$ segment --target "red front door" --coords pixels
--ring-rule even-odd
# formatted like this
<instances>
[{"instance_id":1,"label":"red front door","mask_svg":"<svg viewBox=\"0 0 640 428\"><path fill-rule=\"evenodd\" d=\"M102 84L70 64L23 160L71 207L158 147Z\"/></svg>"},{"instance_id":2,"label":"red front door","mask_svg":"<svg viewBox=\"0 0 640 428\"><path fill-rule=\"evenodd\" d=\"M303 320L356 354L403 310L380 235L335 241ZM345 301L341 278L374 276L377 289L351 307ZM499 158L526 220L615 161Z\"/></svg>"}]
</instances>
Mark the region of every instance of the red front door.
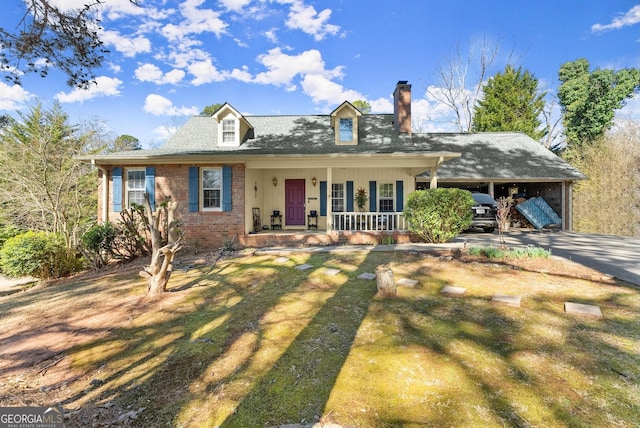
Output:
<instances>
[{"instance_id":1,"label":"red front door","mask_svg":"<svg viewBox=\"0 0 640 428\"><path fill-rule=\"evenodd\" d=\"M285 179L285 225L305 225L305 179Z\"/></svg>"}]
</instances>

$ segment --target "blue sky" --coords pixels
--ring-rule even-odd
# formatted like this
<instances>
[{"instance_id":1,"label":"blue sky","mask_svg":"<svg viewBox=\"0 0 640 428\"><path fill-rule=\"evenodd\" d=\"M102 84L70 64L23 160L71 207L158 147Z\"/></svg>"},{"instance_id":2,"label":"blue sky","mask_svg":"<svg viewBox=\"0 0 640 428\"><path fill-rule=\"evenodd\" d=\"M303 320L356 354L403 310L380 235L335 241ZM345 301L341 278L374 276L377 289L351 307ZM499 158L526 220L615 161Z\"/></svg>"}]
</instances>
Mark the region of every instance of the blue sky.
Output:
<instances>
[{"instance_id":1,"label":"blue sky","mask_svg":"<svg viewBox=\"0 0 640 428\"><path fill-rule=\"evenodd\" d=\"M541 85L552 91L558 87L557 72L562 63L585 57L593 68L640 68L640 5L639 1L604 0L437 0L142 0L139 8L124 0L104 0L102 37L111 53L97 74L98 85L85 92L66 86L64 76L53 71L46 79L26 75L20 87L0 80L0 114L13 114L40 99L47 105L57 100L74 122L101 119L114 136L125 134L136 136L146 148L161 145L176 127L209 104L228 102L244 114L326 114L346 100L367 99L376 113L392 112L392 93L397 80L408 80L412 85L413 116L422 131L451 131L448 114L427 92L436 92L441 84L438 71L458 50L464 58L473 57L481 40L500 48L489 74L501 71L508 62L527 69L540 79ZM24 13L23 0L3 0L0 28L14 29ZM640 120L640 97L634 98L618 115ZM87 0L50 0L66 8L81 7Z\"/></svg>"}]
</instances>

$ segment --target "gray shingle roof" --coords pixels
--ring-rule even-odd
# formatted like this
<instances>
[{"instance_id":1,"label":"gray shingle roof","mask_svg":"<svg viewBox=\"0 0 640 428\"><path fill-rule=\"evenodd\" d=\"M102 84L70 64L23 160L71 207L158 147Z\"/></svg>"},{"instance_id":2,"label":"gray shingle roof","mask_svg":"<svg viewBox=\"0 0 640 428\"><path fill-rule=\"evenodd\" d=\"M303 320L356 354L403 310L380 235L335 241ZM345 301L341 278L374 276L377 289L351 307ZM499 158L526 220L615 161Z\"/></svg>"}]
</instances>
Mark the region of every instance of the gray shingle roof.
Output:
<instances>
[{"instance_id":1,"label":"gray shingle roof","mask_svg":"<svg viewBox=\"0 0 640 428\"><path fill-rule=\"evenodd\" d=\"M142 159L161 164L163 158L172 156L209 155L223 156L228 155L330 155L337 154L434 153L438 152L463 153L460 158L447 161L438 170L439 180L454 179L514 179L566 180L583 179L584 175L560 158L526 135L518 133L432 133L407 135L397 132L393 125L393 114L362 115L359 121L359 145L336 145L334 130L330 127L330 115L278 116L244 116L253 128L252 138L245 138L239 147L217 147L218 126L216 120L207 116L194 116L171 137L167 143L159 149L130 151L88 157L84 159L109 162Z\"/></svg>"}]
</instances>

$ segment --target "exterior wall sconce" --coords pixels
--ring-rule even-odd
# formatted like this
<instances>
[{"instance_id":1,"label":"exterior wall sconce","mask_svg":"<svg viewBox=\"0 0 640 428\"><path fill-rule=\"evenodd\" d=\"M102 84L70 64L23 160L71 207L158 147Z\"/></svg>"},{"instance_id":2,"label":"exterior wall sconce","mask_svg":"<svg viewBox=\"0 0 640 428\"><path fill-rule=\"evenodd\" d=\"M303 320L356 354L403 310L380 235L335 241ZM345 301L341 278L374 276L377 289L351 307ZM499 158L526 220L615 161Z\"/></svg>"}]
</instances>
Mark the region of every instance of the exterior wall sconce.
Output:
<instances>
[{"instance_id":1,"label":"exterior wall sconce","mask_svg":"<svg viewBox=\"0 0 640 428\"><path fill-rule=\"evenodd\" d=\"M277 186L278 182L277 178L275 176L272 181L275 188Z\"/></svg>"},{"instance_id":2,"label":"exterior wall sconce","mask_svg":"<svg viewBox=\"0 0 640 428\"><path fill-rule=\"evenodd\" d=\"M316 177L313 177L311 181L313 186L315 187L317 183L317 181Z\"/></svg>"}]
</instances>

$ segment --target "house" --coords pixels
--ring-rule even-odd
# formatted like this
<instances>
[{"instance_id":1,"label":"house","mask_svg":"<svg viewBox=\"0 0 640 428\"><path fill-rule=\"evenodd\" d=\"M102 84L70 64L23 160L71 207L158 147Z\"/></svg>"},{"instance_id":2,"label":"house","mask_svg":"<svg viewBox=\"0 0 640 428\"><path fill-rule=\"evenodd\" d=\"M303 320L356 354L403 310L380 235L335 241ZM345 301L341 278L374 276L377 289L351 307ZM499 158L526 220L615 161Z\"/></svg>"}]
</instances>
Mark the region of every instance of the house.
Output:
<instances>
[{"instance_id":1,"label":"house","mask_svg":"<svg viewBox=\"0 0 640 428\"><path fill-rule=\"evenodd\" d=\"M564 219L564 228L569 228L571 185L585 176L526 135L515 133L447 134L420 134L411 132L411 85L401 80L394 90L394 114L362 114L346 100L328 115L270 116L245 116L227 102L211 116L194 116L159 149L130 151L82 157L99 168L99 221L117 221L120 211L135 203L142 203L145 191L155 204L169 196L178 203L177 217L182 223L186 241L204 247L218 246L234 235L245 246L273 245L278 243L325 244L338 242L375 243L381 234L392 234L397 243L410 240L402 214L407 195L417 188L436 187L441 184L491 192L497 197L511 192L545 196ZM366 196L366 205L358 207L354 197L359 194Z\"/></svg>"}]
</instances>

